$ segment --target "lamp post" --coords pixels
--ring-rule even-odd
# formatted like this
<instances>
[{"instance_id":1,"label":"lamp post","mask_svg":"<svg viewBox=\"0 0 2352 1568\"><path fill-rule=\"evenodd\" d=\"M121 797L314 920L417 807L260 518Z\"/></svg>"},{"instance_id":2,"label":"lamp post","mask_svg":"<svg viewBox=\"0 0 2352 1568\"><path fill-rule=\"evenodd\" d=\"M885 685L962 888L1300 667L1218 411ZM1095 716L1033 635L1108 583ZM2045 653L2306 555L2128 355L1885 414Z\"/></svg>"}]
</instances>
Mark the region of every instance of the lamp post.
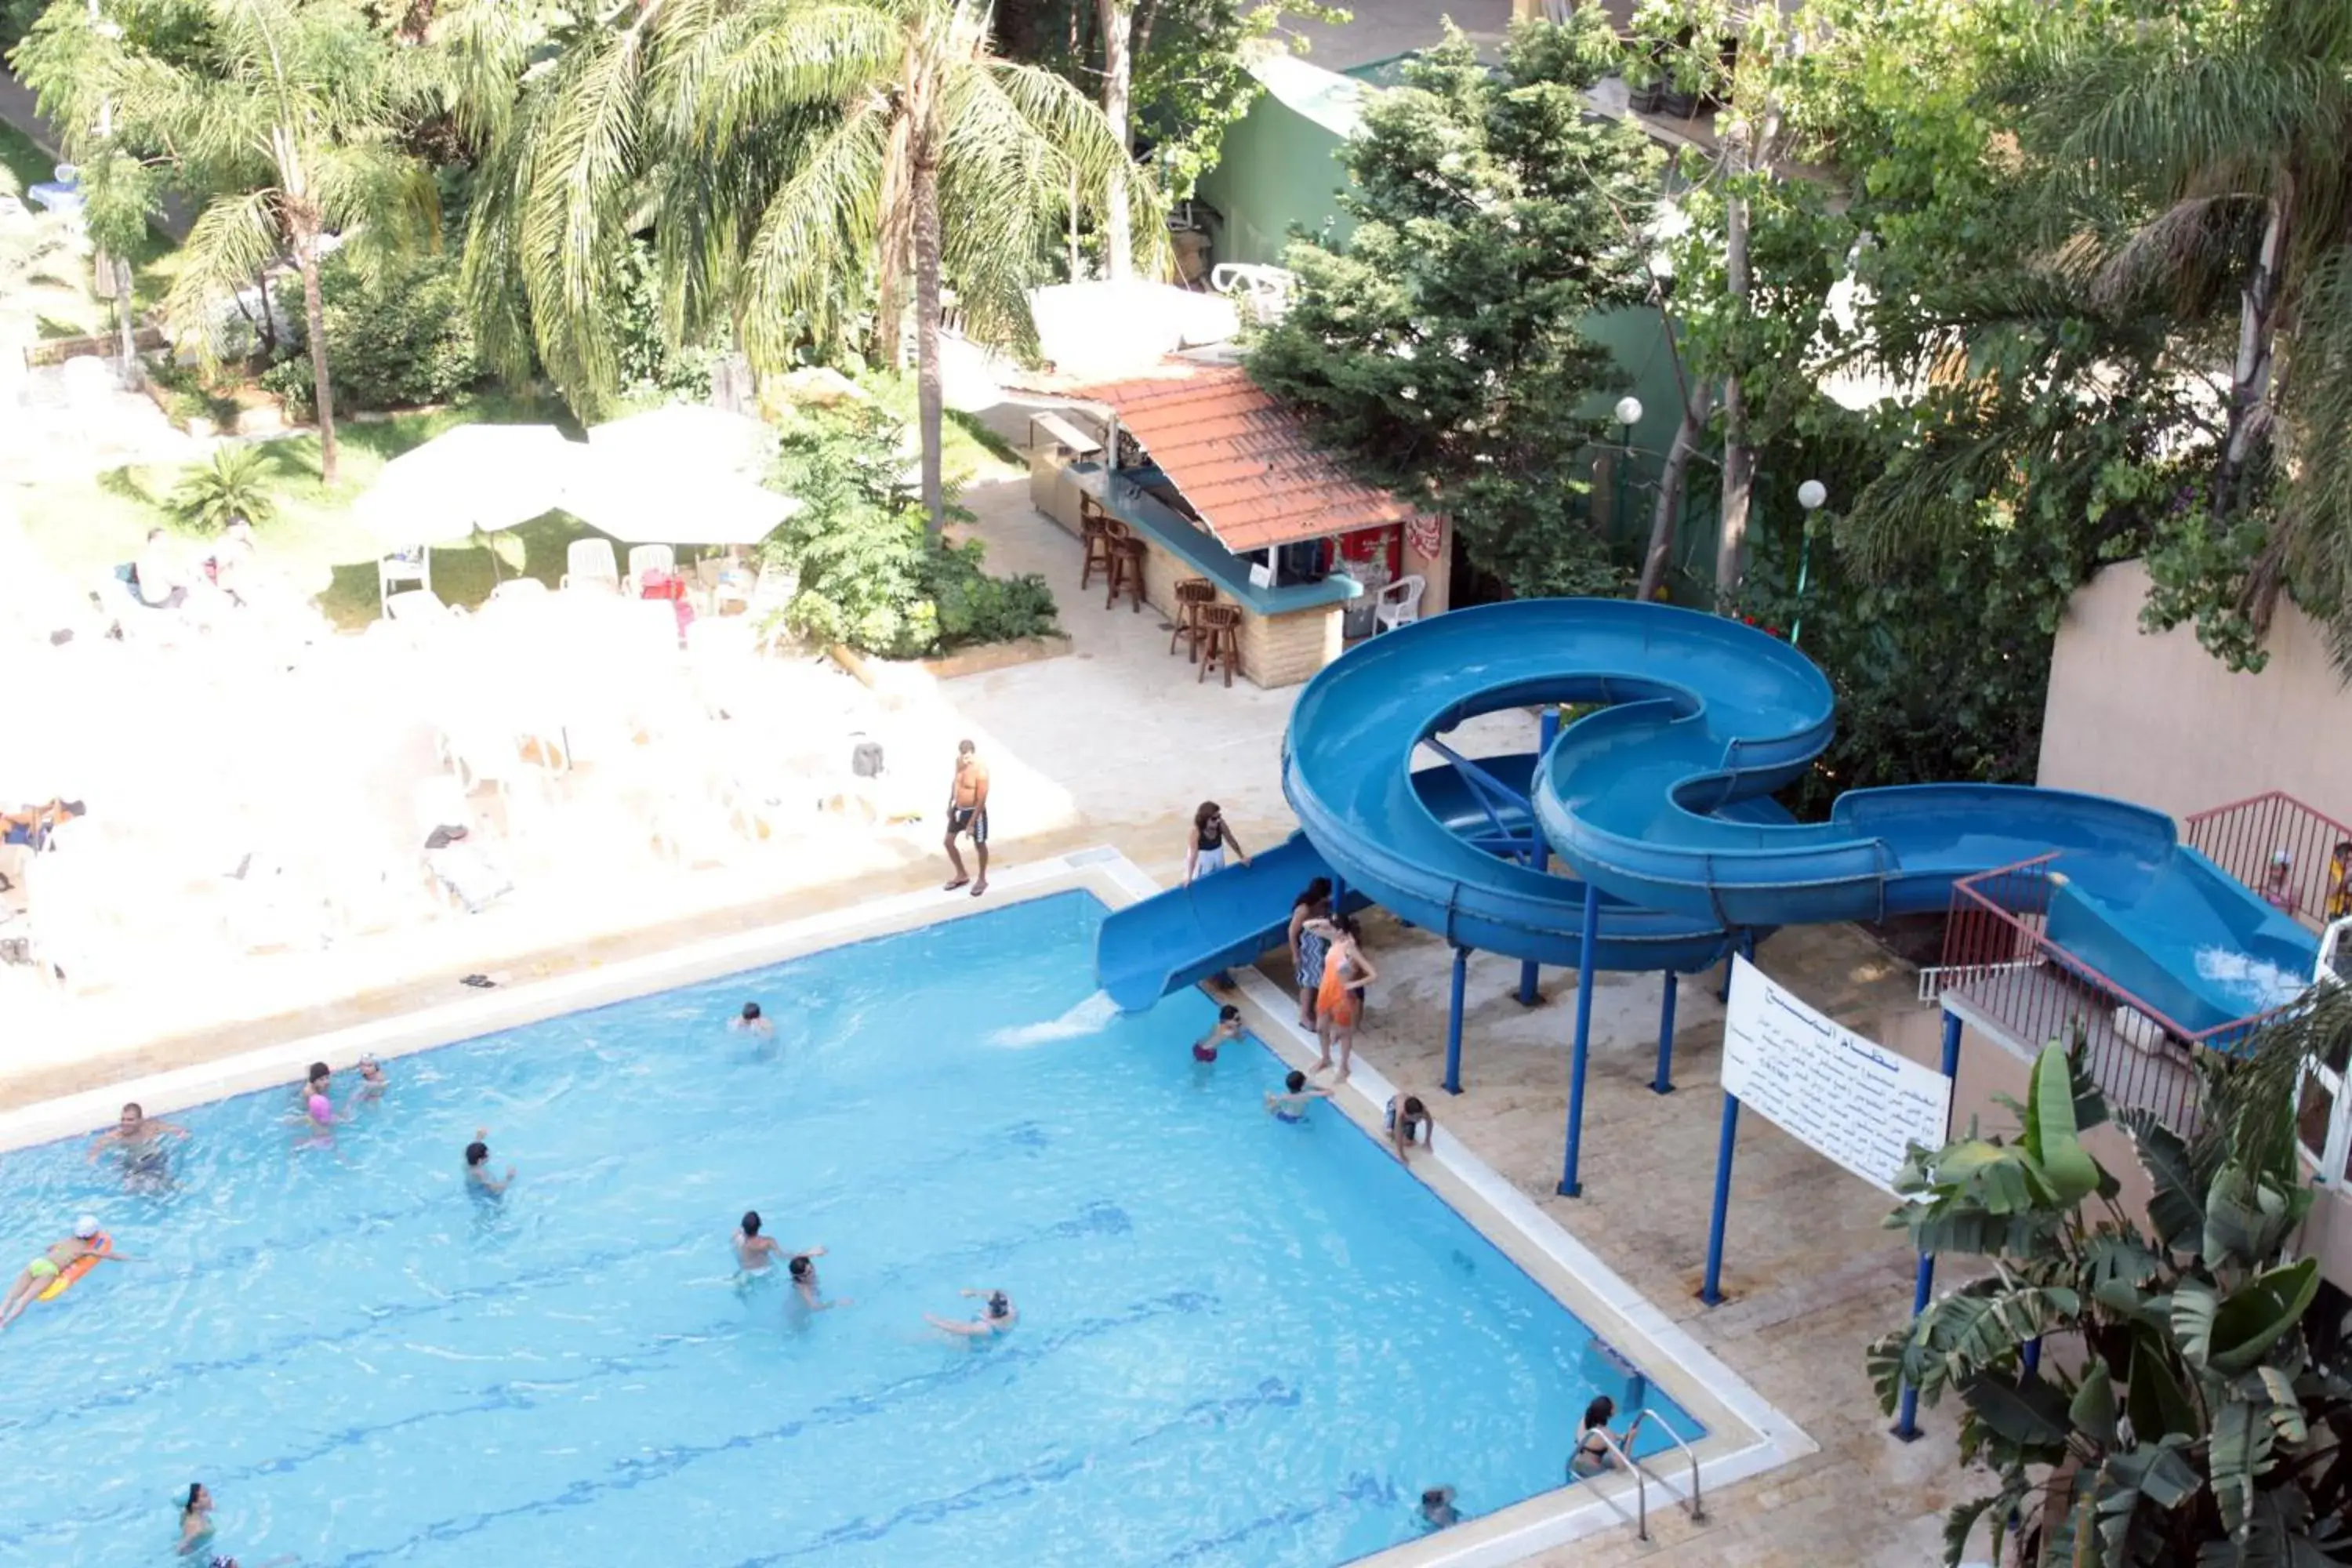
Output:
<instances>
[{"instance_id":1,"label":"lamp post","mask_svg":"<svg viewBox=\"0 0 2352 1568\"><path fill-rule=\"evenodd\" d=\"M1613 484L1612 518L1620 527L1624 524L1624 503L1626 492L1626 467L1632 454L1631 438L1633 428L1643 417L1643 406L1637 396L1629 394L1617 400L1612 412L1620 431L1618 448L1612 458Z\"/></svg>"},{"instance_id":2,"label":"lamp post","mask_svg":"<svg viewBox=\"0 0 2352 1568\"><path fill-rule=\"evenodd\" d=\"M1826 501L1828 493L1824 485L1817 479L1808 479L1800 485L1797 494L1803 516L1801 552L1801 568L1796 591L1790 637L1792 647L1799 646L1801 633L1802 604L1809 576L1812 516Z\"/></svg>"}]
</instances>

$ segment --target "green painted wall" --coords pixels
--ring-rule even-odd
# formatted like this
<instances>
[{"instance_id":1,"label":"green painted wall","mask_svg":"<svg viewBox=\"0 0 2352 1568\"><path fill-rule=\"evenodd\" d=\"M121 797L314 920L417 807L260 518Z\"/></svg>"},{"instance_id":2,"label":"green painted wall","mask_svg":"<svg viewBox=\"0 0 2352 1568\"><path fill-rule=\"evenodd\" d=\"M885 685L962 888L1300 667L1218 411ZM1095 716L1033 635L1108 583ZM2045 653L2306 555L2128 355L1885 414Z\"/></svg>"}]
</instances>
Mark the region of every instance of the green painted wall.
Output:
<instances>
[{"instance_id":1,"label":"green painted wall","mask_svg":"<svg viewBox=\"0 0 2352 1568\"><path fill-rule=\"evenodd\" d=\"M1214 234L1213 261L1279 265L1294 226L1342 240L1352 230L1353 222L1339 211L1337 195L1349 182L1338 155L1356 124L1362 85L1284 56L1263 61L1256 73L1266 86L1242 120L1226 133L1217 165L1200 180L1199 196L1220 212L1223 224Z\"/></svg>"}]
</instances>

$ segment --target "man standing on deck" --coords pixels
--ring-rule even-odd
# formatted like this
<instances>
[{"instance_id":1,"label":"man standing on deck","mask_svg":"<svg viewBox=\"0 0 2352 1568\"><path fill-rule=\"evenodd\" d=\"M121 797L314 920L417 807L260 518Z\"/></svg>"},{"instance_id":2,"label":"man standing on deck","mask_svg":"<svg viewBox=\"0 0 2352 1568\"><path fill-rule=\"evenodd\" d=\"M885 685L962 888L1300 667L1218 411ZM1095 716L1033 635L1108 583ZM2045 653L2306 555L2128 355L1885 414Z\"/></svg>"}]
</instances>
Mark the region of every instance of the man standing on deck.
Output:
<instances>
[{"instance_id":1,"label":"man standing on deck","mask_svg":"<svg viewBox=\"0 0 2352 1568\"><path fill-rule=\"evenodd\" d=\"M980 897L986 891L988 863L988 803L990 778L987 764L976 755L975 743L967 738L959 743L943 845L954 874L944 889L951 891L970 882L971 897ZM958 848L958 837L969 833L977 856L977 878L968 876Z\"/></svg>"}]
</instances>

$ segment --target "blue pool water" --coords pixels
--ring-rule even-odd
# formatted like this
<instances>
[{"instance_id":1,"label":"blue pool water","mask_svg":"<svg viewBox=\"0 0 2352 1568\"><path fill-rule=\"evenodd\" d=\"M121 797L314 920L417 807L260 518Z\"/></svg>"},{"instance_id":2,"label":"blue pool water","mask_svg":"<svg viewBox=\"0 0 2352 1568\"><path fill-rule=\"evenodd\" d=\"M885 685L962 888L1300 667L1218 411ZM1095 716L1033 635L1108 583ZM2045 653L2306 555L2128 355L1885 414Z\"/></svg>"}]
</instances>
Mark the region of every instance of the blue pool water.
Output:
<instances>
[{"instance_id":1,"label":"blue pool water","mask_svg":"<svg viewBox=\"0 0 2352 1568\"><path fill-rule=\"evenodd\" d=\"M1582 1325L1328 1106L1288 1128L1261 1110L1280 1066L1253 1041L1197 1069L1187 1048L1213 1015L1197 992L1091 1029L1089 956L1100 906L1075 893L1008 908L393 1062L393 1088L323 1151L294 1148L289 1089L187 1112L173 1194L138 1197L74 1145L31 1149L0 1162L0 1227L8 1274L89 1208L141 1262L107 1267L0 1335L0 1563L151 1564L173 1561L175 1495L200 1478L218 1494L218 1551L316 1564L1332 1564L1412 1537L1418 1489L1447 1481L1481 1514L1558 1484L1579 1413L1596 1390L1626 1398L1625 1376ZM738 1290L727 1240L747 1205L786 1247L824 1246L823 1286L853 1304L793 1324L775 1280ZM975 1352L923 1329L922 1313L961 1314L963 1286L1005 1288L1023 1313L1008 1341ZM478 1125L521 1175L503 1205L479 1207L461 1190L459 1152ZM769 1046L721 1027L745 997L761 998L779 1026ZM1696 1425L1654 1393L1643 1397L1690 1433Z\"/></svg>"}]
</instances>

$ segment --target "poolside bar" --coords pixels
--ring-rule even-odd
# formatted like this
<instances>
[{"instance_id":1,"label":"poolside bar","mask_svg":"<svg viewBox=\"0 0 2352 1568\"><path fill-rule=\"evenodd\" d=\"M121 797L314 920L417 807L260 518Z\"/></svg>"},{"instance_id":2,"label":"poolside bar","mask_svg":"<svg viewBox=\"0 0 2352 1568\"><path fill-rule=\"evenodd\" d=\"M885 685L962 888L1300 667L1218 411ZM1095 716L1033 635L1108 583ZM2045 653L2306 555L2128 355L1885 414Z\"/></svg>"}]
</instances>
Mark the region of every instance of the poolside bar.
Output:
<instances>
[{"instance_id":1,"label":"poolside bar","mask_svg":"<svg viewBox=\"0 0 2352 1568\"><path fill-rule=\"evenodd\" d=\"M1234 366L1183 366L1158 375L1080 390L1076 405L1032 417L1032 496L1040 510L1076 534L1097 508L1144 544L1143 600L1172 623L1179 616L1178 583L1206 579L1219 602L1240 608L1239 670L1260 688L1301 684L1382 623L1433 613L1444 607L1452 544L1450 526L1347 474L1307 439L1305 428Z\"/></svg>"}]
</instances>

